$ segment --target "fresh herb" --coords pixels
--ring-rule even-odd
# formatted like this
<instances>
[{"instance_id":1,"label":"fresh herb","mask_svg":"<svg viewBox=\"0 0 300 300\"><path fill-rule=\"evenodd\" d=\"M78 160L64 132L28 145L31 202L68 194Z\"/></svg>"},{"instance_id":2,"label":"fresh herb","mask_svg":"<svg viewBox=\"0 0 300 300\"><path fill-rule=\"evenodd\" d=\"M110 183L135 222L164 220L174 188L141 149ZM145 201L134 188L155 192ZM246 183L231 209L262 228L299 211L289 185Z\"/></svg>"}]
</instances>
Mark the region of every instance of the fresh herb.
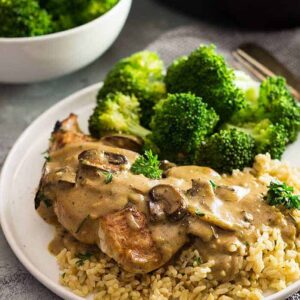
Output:
<instances>
[{"instance_id":1,"label":"fresh herb","mask_svg":"<svg viewBox=\"0 0 300 300\"><path fill-rule=\"evenodd\" d=\"M64 278L66 274L65 272L63 273L62 273L61 277Z\"/></svg>"},{"instance_id":2,"label":"fresh herb","mask_svg":"<svg viewBox=\"0 0 300 300\"><path fill-rule=\"evenodd\" d=\"M75 256L79 259L76 262L76 264L78 267L83 265L85 261L91 258L92 256L92 254L88 252L84 253L85 254L81 253L80 253Z\"/></svg>"},{"instance_id":3,"label":"fresh herb","mask_svg":"<svg viewBox=\"0 0 300 300\"><path fill-rule=\"evenodd\" d=\"M43 154L44 158L47 162L51 161L51 156L50 158L49 151L47 150L43 152L42 151L42 156Z\"/></svg>"},{"instance_id":4,"label":"fresh herb","mask_svg":"<svg viewBox=\"0 0 300 300\"><path fill-rule=\"evenodd\" d=\"M216 189L217 187L217 185L214 181L210 180L209 181L213 189Z\"/></svg>"},{"instance_id":5,"label":"fresh herb","mask_svg":"<svg viewBox=\"0 0 300 300\"><path fill-rule=\"evenodd\" d=\"M201 217L205 216L205 213L201 212L200 208L199 210L198 208L195 212L196 215Z\"/></svg>"},{"instance_id":6,"label":"fresh herb","mask_svg":"<svg viewBox=\"0 0 300 300\"><path fill-rule=\"evenodd\" d=\"M87 220L89 217L89 215L87 215L81 222L78 227L76 231L75 230L76 235L82 228L84 224Z\"/></svg>"},{"instance_id":7,"label":"fresh herb","mask_svg":"<svg viewBox=\"0 0 300 300\"><path fill-rule=\"evenodd\" d=\"M111 172L106 171L102 171L102 173L105 177L105 181L104 179L105 184L110 184L108 183L112 182L113 178L113 176Z\"/></svg>"},{"instance_id":8,"label":"fresh herb","mask_svg":"<svg viewBox=\"0 0 300 300\"><path fill-rule=\"evenodd\" d=\"M269 186L267 187L269 188L267 194L264 198L267 201L268 205L285 207L287 209L300 209L300 195L297 195L293 194L294 190L294 188L283 183L275 182L271 182Z\"/></svg>"},{"instance_id":9,"label":"fresh herb","mask_svg":"<svg viewBox=\"0 0 300 300\"><path fill-rule=\"evenodd\" d=\"M35 200L35 208L37 209L39 206L41 202L43 202L47 208L48 208L52 206L52 202L43 192L39 191L36 195Z\"/></svg>"},{"instance_id":10,"label":"fresh herb","mask_svg":"<svg viewBox=\"0 0 300 300\"><path fill-rule=\"evenodd\" d=\"M145 151L144 155L138 157L131 167L131 172L135 174L141 174L151 179L160 179L163 171L159 168L160 164L160 161L158 160L158 156L153 154L151 150L147 150L149 151Z\"/></svg>"},{"instance_id":11,"label":"fresh herb","mask_svg":"<svg viewBox=\"0 0 300 300\"><path fill-rule=\"evenodd\" d=\"M200 256L196 256L193 261L193 265L199 265L203 263L201 262L203 262L201 257Z\"/></svg>"}]
</instances>

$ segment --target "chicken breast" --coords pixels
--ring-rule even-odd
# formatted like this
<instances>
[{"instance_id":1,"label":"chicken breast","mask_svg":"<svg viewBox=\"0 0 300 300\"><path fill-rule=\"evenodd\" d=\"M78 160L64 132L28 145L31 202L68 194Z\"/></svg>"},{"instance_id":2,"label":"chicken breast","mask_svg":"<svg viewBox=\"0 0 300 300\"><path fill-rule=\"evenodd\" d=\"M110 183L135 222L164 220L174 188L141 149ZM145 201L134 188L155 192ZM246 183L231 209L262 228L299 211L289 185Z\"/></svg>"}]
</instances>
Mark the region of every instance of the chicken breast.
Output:
<instances>
[{"instance_id":1,"label":"chicken breast","mask_svg":"<svg viewBox=\"0 0 300 300\"><path fill-rule=\"evenodd\" d=\"M147 225L147 220L144 214L132 207L104 216L100 220L99 233L101 250L117 261L126 270L130 272L139 273L149 272L161 266L162 262L162 256L152 239L151 233Z\"/></svg>"}]
</instances>

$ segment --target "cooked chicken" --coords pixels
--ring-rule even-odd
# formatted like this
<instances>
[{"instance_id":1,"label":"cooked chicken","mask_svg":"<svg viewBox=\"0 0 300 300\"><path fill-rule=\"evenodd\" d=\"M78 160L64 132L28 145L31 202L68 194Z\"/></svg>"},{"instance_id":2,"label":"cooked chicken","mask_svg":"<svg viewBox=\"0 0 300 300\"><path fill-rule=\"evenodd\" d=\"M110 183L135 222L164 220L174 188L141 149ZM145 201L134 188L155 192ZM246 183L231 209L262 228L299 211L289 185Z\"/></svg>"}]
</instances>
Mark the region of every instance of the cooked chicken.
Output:
<instances>
[{"instance_id":1,"label":"cooked chicken","mask_svg":"<svg viewBox=\"0 0 300 300\"><path fill-rule=\"evenodd\" d=\"M51 139L49 150L49 158L43 169L43 173L35 200L35 206L46 221L51 222L55 219L73 237L61 239L67 242L66 248L74 238L84 244L97 245L129 272L143 273L152 271L167 263L188 241L196 247L204 260L212 260L216 261L213 271L221 280L230 278L240 270L245 243L251 243L257 233L257 228L262 224L271 225L280 228L287 243L295 237L296 229L291 219L280 212L277 208L271 207L262 198L267 188L249 173L245 172L237 176L221 176L211 169L197 166L184 166L178 167L168 162L161 162L161 168L165 171L161 180L152 180L140 175L134 175L130 170L131 165L136 160L141 144L135 137L117 135L107 136L100 140L95 140L80 131L76 116L72 114L65 120L56 124Z\"/></svg>"}]
</instances>

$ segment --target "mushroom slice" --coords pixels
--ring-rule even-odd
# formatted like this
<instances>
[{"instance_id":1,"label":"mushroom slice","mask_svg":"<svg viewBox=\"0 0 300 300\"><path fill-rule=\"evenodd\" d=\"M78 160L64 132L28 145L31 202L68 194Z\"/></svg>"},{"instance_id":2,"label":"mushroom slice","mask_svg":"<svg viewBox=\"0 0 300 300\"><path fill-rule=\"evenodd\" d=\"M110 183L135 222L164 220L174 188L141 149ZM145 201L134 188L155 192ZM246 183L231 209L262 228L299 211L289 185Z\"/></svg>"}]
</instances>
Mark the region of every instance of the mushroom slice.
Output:
<instances>
[{"instance_id":1,"label":"mushroom slice","mask_svg":"<svg viewBox=\"0 0 300 300\"><path fill-rule=\"evenodd\" d=\"M127 158L123 155L115 153L109 152L104 152L93 149L89 150L87 150L80 153L78 157L80 165L87 167L90 167L110 172L116 172L122 170L127 163Z\"/></svg>"},{"instance_id":2,"label":"mushroom slice","mask_svg":"<svg viewBox=\"0 0 300 300\"><path fill-rule=\"evenodd\" d=\"M185 202L184 197L179 190L174 187L170 185L165 184L161 184L153 187L149 192L150 197L149 204L149 208L151 216L152 221L158 221L164 219L166 215L170 220L177 221L183 218L186 214Z\"/></svg>"},{"instance_id":3,"label":"mushroom slice","mask_svg":"<svg viewBox=\"0 0 300 300\"><path fill-rule=\"evenodd\" d=\"M101 140L105 145L112 146L129 150L136 152L141 152L143 144L143 140L135 136L122 134L111 134L113 135L108 135L101 138Z\"/></svg>"},{"instance_id":4,"label":"mushroom slice","mask_svg":"<svg viewBox=\"0 0 300 300\"><path fill-rule=\"evenodd\" d=\"M64 167L64 168L59 169L52 173L48 174L47 179L48 182L52 182L53 183L57 182L57 183L70 186L74 186L76 182L76 173L73 171L68 167Z\"/></svg>"},{"instance_id":5,"label":"mushroom slice","mask_svg":"<svg viewBox=\"0 0 300 300\"><path fill-rule=\"evenodd\" d=\"M127 207L120 211L112 213L100 218L99 237L101 250L119 263L127 271L135 273L146 273L158 268L163 263L161 254L154 242L147 224L146 216L135 208L133 207Z\"/></svg>"}]
</instances>

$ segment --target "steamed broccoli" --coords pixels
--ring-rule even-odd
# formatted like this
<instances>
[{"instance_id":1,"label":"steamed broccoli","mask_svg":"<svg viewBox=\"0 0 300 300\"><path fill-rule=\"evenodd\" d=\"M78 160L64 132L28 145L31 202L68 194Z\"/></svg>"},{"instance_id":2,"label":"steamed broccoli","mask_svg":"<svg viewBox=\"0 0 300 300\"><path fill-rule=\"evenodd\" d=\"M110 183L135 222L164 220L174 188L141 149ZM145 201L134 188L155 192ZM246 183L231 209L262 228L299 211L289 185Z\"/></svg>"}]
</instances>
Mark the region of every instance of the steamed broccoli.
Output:
<instances>
[{"instance_id":1,"label":"steamed broccoli","mask_svg":"<svg viewBox=\"0 0 300 300\"><path fill-rule=\"evenodd\" d=\"M152 140L159 148L161 152L160 154L161 158L183 163L189 163L188 159L188 155L192 153L196 150L203 139L212 133L219 119L219 118L212 108L208 108L207 104L203 102L201 98L189 93L181 93L177 94L169 94L167 98L158 102L154 109L154 114L151 120L150 126L152 130Z\"/></svg>"},{"instance_id":2,"label":"steamed broccoli","mask_svg":"<svg viewBox=\"0 0 300 300\"><path fill-rule=\"evenodd\" d=\"M44 10L39 6L39 2L35 0L0 0L0 18L1 22L0 31L0 37L26 37L42 35L52 32L52 23L50 15Z\"/></svg>"},{"instance_id":3,"label":"steamed broccoli","mask_svg":"<svg viewBox=\"0 0 300 300\"><path fill-rule=\"evenodd\" d=\"M105 13L113 7L119 0L75 0L71 1L67 0L41 0L41 6L45 8L52 16L54 21L56 31L66 30L86 23L96 18Z\"/></svg>"},{"instance_id":4,"label":"steamed broccoli","mask_svg":"<svg viewBox=\"0 0 300 300\"><path fill-rule=\"evenodd\" d=\"M288 141L291 142L295 141L300 130L300 106L296 102L287 87L285 79L281 77L270 77L263 81L260 88L260 93L258 101L260 106L261 114L264 114L272 123L277 124L281 124L286 130L288 134Z\"/></svg>"},{"instance_id":5,"label":"steamed broccoli","mask_svg":"<svg viewBox=\"0 0 300 300\"><path fill-rule=\"evenodd\" d=\"M173 62L167 71L167 74L165 80L168 93L190 92L202 97L203 101L207 103L211 107L218 113L222 121L229 119L233 113L239 110L244 106L245 96L241 89L237 88L234 82L235 76L233 70L226 65L224 58L216 53L214 44L209 46L201 46L195 50L188 56L181 57Z\"/></svg>"},{"instance_id":6,"label":"steamed broccoli","mask_svg":"<svg viewBox=\"0 0 300 300\"><path fill-rule=\"evenodd\" d=\"M146 127L148 127L153 110L152 110L155 103L165 95L165 86L163 82L164 66L162 62L156 53L148 51L144 51L133 54L132 56L122 59L118 62L115 65L106 77L103 87L100 90L98 96L98 102L99 104L108 93L118 91L128 95L135 95L140 103L141 109L141 124Z\"/></svg>"},{"instance_id":7,"label":"steamed broccoli","mask_svg":"<svg viewBox=\"0 0 300 300\"><path fill-rule=\"evenodd\" d=\"M288 134L284 127L280 124L273 125L268 119L264 119L258 123L246 123L241 125L244 127L238 127L228 124L223 127L226 128L235 128L246 133L247 133L253 137L255 141L255 150L256 154L263 153L269 153L273 159L280 159L282 155L285 150L288 139Z\"/></svg>"},{"instance_id":8,"label":"steamed broccoli","mask_svg":"<svg viewBox=\"0 0 300 300\"><path fill-rule=\"evenodd\" d=\"M140 137L145 138L150 132L144 128L139 124L139 115L140 109L138 99L134 96L129 96L118 92L116 93L111 93L106 96L101 103L97 105L89 119L89 130L92 135L93 136L98 138L108 133L114 132L132 134Z\"/></svg>"},{"instance_id":9,"label":"steamed broccoli","mask_svg":"<svg viewBox=\"0 0 300 300\"><path fill-rule=\"evenodd\" d=\"M216 133L211 136L202 143L196 153L195 159L195 163L199 165L209 166L219 172L226 173L231 173L235 169L242 169L245 167L251 166L255 156L255 141L250 135L242 131L233 128L231 129L226 129Z\"/></svg>"}]
</instances>

